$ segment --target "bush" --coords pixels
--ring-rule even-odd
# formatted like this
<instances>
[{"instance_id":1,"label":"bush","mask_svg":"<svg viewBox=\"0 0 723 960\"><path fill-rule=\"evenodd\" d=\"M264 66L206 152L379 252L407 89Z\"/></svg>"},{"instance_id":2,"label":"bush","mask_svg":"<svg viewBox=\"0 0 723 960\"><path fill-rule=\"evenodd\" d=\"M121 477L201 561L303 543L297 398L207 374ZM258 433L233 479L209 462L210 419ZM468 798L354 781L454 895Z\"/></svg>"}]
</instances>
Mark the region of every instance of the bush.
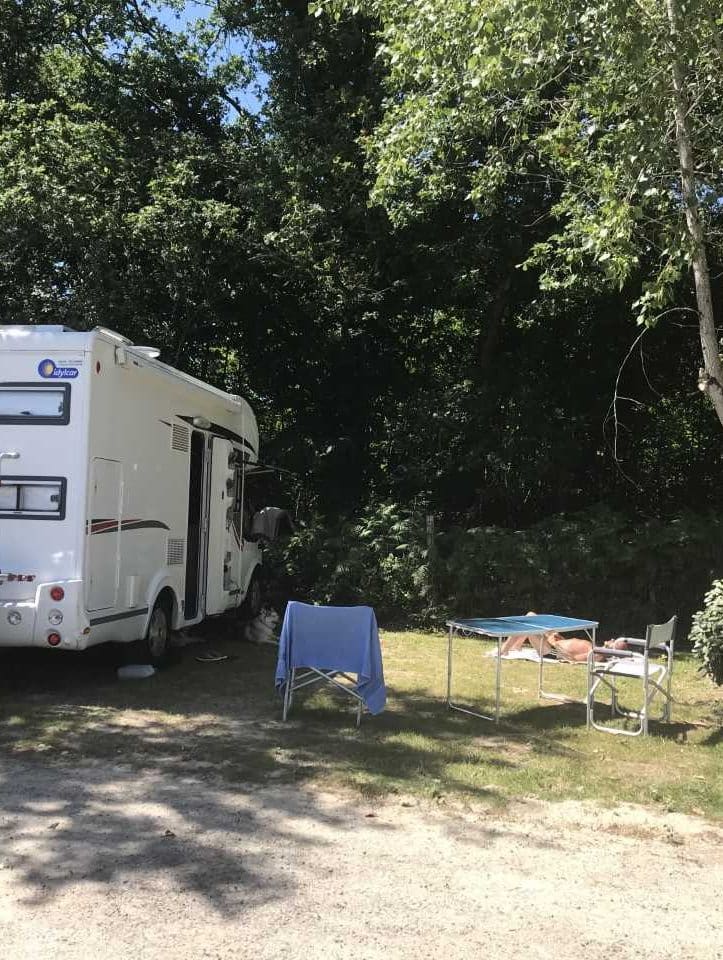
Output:
<instances>
[{"instance_id":1,"label":"bush","mask_svg":"<svg viewBox=\"0 0 723 960\"><path fill-rule=\"evenodd\" d=\"M520 613L532 609L599 620L603 637L625 634L643 636L646 623L663 622L677 612L682 637L686 634L691 616L713 576L723 574L723 524L715 517L686 514L677 519L634 521L602 507L573 515L556 515L524 530L514 531L502 528L452 529L439 536L438 561L435 570L435 595L443 610L461 616Z\"/></svg>"},{"instance_id":2,"label":"bush","mask_svg":"<svg viewBox=\"0 0 723 960\"><path fill-rule=\"evenodd\" d=\"M276 582L277 601L283 601L289 597L328 604L368 604L375 607L378 617L386 622L426 623L434 616L431 600L430 570L425 528L426 518L424 512L395 504L381 504L366 512L364 516L355 520L342 519L332 524L316 516L307 522L288 542L275 548L267 557L272 579Z\"/></svg>"},{"instance_id":3,"label":"bush","mask_svg":"<svg viewBox=\"0 0 723 960\"><path fill-rule=\"evenodd\" d=\"M702 660L704 672L718 685L723 685L723 580L715 580L709 592L705 595L703 608L694 615L690 636L690 640L693 644L693 652Z\"/></svg>"},{"instance_id":4,"label":"bush","mask_svg":"<svg viewBox=\"0 0 723 960\"><path fill-rule=\"evenodd\" d=\"M375 607L380 620L388 624L439 625L450 616L488 616L523 613L528 609L599 619L603 638L622 634L643 636L646 623L662 622L677 612L682 637L712 578L723 575L723 523L716 517L687 514L675 520L635 521L601 507L573 515L556 515L522 531L496 527L467 528L452 525L438 532L429 551L425 508L383 503L367 510L362 517L329 523L315 517L289 541L276 549L269 565L280 602L290 597L331 604L367 603Z\"/></svg>"}]
</instances>

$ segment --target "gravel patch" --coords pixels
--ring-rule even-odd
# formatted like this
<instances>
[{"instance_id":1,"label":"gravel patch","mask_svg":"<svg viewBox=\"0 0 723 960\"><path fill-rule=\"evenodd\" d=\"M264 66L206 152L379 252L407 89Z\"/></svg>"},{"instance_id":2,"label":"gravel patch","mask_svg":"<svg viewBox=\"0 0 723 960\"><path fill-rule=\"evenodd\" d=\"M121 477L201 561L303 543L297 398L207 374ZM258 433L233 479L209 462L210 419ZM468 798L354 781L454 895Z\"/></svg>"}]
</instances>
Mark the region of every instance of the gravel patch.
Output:
<instances>
[{"instance_id":1,"label":"gravel patch","mask_svg":"<svg viewBox=\"0 0 723 960\"><path fill-rule=\"evenodd\" d=\"M451 803L429 803L398 796L378 804L283 783L264 787L231 785L195 768L186 778L107 764L68 765L0 762L0 934L3 960L157 960L348 958L408 960L439 955L449 960L512 958L519 960L609 960L718 960L723 957L723 830L701 819L678 814L658 815L632 805L604 811L585 803L550 804L528 798L502 813Z\"/></svg>"}]
</instances>

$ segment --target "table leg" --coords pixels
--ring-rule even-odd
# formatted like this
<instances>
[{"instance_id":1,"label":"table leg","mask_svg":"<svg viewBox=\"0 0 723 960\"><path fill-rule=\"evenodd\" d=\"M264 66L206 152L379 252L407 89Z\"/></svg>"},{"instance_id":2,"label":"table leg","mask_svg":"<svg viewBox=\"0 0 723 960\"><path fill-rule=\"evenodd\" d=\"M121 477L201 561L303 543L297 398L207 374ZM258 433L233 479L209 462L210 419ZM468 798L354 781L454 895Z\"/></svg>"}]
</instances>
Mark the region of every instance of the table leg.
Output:
<instances>
[{"instance_id":1,"label":"table leg","mask_svg":"<svg viewBox=\"0 0 723 960\"><path fill-rule=\"evenodd\" d=\"M587 691L585 697L580 699L564 695L546 692L542 688L543 655L541 655L539 674L539 683L538 698L550 700L563 703L574 703L587 704ZM594 647L595 643L596 628L584 628L585 633Z\"/></svg>"},{"instance_id":2,"label":"table leg","mask_svg":"<svg viewBox=\"0 0 723 960\"><path fill-rule=\"evenodd\" d=\"M498 636L497 641L497 653L496 676L496 688L495 711L495 722L499 723L500 707L501 668L501 658L502 638Z\"/></svg>"},{"instance_id":3,"label":"table leg","mask_svg":"<svg viewBox=\"0 0 723 960\"><path fill-rule=\"evenodd\" d=\"M543 673L544 657L541 651L540 654L539 664L538 679L538 699L542 699L543 681ZM542 642L540 646L540 651L544 648Z\"/></svg>"},{"instance_id":4,"label":"table leg","mask_svg":"<svg viewBox=\"0 0 723 960\"><path fill-rule=\"evenodd\" d=\"M448 651L447 674L447 702L448 708L451 704L451 686L452 664L452 649L453 629L450 625L448 639Z\"/></svg>"},{"instance_id":5,"label":"table leg","mask_svg":"<svg viewBox=\"0 0 723 960\"><path fill-rule=\"evenodd\" d=\"M448 709L490 721L499 721L499 678L500 664L498 655L497 674L497 700L495 714L491 715L483 714L453 702L451 697L452 685L453 657L453 636L456 630L450 625L448 637L447 678L447 705ZM501 642L498 637L498 653L499 655Z\"/></svg>"}]
</instances>

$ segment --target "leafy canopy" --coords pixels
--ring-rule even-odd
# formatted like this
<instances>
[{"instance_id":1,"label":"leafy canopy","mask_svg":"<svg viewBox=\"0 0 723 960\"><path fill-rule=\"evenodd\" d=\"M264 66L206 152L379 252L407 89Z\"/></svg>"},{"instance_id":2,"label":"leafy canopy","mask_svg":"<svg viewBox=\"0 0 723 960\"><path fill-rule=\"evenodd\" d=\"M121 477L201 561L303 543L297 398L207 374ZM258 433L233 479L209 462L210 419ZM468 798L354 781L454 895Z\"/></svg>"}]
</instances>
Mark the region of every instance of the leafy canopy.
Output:
<instances>
[{"instance_id":1,"label":"leafy canopy","mask_svg":"<svg viewBox=\"0 0 723 960\"><path fill-rule=\"evenodd\" d=\"M680 33L672 40L665 5L657 0L606 0L593 4L580 0L378 0L322 0L314 5L317 15L360 9L378 18L382 43L380 50L388 69L385 118L366 141L376 176L372 198L384 204L398 224L420 214L428 200L465 196L471 215L485 218L520 179L543 180L549 201L549 236L537 243L523 265L540 267L542 288L638 284L637 319L651 324L679 298L680 281L689 274L691 251L681 201L679 164L674 136L673 59L684 63L690 102L689 120L696 149L699 198L710 244L720 253L723 180L723 67L720 8L711 0L683 0ZM469 146L481 137L487 142L482 159Z\"/></svg>"}]
</instances>

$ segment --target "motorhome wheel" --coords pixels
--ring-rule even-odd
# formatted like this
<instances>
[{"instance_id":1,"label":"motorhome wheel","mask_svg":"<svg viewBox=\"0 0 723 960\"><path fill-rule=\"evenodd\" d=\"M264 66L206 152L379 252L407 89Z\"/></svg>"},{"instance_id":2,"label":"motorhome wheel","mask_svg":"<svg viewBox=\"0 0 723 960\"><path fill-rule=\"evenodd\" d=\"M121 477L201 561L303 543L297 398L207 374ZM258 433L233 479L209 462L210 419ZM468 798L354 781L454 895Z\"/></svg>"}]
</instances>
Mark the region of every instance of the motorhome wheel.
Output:
<instances>
[{"instance_id":1,"label":"motorhome wheel","mask_svg":"<svg viewBox=\"0 0 723 960\"><path fill-rule=\"evenodd\" d=\"M262 592L260 578L258 574L254 573L251 578L245 598L241 608L241 614L246 619L255 619L259 614L262 607Z\"/></svg>"},{"instance_id":2,"label":"motorhome wheel","mask_svg":"<svg viewBox=\"0 0 723 960\"><path fill-rule=\"evenodd\" d=\"M157 664L163 661L168 651L169 637L169 631L168 616L164 607L161 603L157 602L152 612L145 637L145 647L151 663Z\"/></svg>"}]
</instances>

